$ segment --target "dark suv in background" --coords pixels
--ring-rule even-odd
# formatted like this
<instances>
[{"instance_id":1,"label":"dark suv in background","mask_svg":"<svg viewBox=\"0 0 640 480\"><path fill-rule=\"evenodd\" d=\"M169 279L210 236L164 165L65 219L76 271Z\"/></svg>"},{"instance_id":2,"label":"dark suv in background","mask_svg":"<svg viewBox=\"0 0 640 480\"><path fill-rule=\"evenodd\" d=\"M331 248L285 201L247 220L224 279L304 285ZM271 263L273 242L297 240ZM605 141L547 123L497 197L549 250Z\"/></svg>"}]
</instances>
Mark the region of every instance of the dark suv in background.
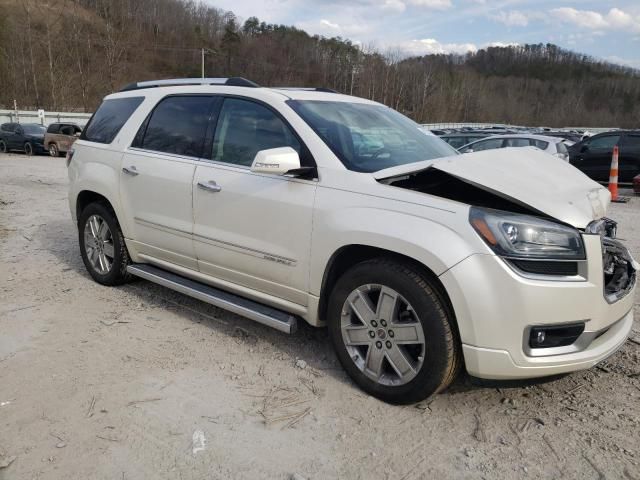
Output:
<instances>
[{"instance_id":1,"label":"dark suv in background","mask_svg":"<svg viewBox=\"0 0 640 480\"><path fill-rule=\"evenodd\" d=\"M594 180L603 183L608 183L614 145L619 145L619 172L618 179L620 183L631 183L634 177L640 173L640 130L621 131L612 131L595 135L575 144L569 148L570 163Z\"/></svg>"},{"instance_id":2,"label":"dark suv in background","mask_svg":"<svg viewBox=\"0 0 640 480\"><path fill-rule=\"evenodd\" d=\"M44 136L46 131L45 127L39 124L28 123L24 124L14 123L5 123L0 126L0 153L5 153L13 150L22 151L28 155L45 152L44 143Z\"/></svg>"}]
</instances>

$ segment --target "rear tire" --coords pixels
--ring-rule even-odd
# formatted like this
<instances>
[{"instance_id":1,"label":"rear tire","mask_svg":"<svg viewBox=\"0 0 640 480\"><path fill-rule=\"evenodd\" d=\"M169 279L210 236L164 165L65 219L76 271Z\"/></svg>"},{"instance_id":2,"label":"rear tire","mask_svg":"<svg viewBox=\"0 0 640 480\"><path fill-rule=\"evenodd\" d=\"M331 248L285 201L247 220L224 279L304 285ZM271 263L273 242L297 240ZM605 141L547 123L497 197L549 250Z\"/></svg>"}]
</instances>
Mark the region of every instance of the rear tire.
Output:
<instances>
[{"instance_id":1,"label":"rear tire","mask_svg":"<svg viewBox=\"0 0 640 480\"><path fill-rule=\"evenodd\" d=\"M328 324L330 337L340 362L352 379L366 392L379 399L392 404L406 404L420 401L447 388L458 373L461 363L461 348L454 329L455 319L430 278L411 265L383 258L362 262L349 269L337 282L330 296L328 308Z\"/></svg>"},{"instance_id":2,"label":"rear tire","mask_svg":"<svg viewBox=\"0 0 640 480\"><path fill-rule=\"evenodd\" d=\"M7 153L8 151L7 145L6 145L5 141L1 140L0 141L0 153Z\"/></svg>"},{"instance_id":3,"label":"rear tire","mask_svg":"<svg viewBox=\"0 0 640 480\"><path fill-rule=\"evenodd\" d=\"M27 156L32 156L34 153L33 147L31 143L30 142L26 142L24 145L24 151Z\"/></svg>"},{"instance_id":4,"label":"rear tire","mask_svg":"<svg viewBox=\"0 0 640 480\"><path fill-rule=\"evenodd\" d=\"M94 280L103 285L111 286L120 285L131 280L131 276L127 271L127 266L131 263L122 232L113 209L104 203L95 202L85 207L80 216L78 224L79 240L82 258L87 270Z\"/></svg>"},{"instance_id":5,"label":"rear tire","mask_svg":"<svg viewBox=\"0 0 640 480\"><path fill-rule=\"evenodd\" d=\"M57 146L55 143L51 143L48 148L49 154L52 157L58 157L59 155L59 151Z\"/></svg>"}]
</instances>

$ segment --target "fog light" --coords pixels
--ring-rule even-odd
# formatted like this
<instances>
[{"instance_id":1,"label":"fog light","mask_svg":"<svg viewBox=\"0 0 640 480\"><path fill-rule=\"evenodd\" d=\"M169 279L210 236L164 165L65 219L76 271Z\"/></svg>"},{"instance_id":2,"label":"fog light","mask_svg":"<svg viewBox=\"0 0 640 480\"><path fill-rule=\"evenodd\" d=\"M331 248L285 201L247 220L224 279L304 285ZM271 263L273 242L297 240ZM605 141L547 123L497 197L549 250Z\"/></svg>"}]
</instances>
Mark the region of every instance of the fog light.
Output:
<instances>
[{"instance_id":1,"label":"fog light","mask_svg":"<svg viewBox=\"0 0 640 480\"><path fill-rule=\"evenodd\" d=\"M547 348L565 346L573 344L583 332L585 328L584 321L579 323L551 326L532 327L529 336L529 346L532 348Z\"/></svg>"}]
</instances>

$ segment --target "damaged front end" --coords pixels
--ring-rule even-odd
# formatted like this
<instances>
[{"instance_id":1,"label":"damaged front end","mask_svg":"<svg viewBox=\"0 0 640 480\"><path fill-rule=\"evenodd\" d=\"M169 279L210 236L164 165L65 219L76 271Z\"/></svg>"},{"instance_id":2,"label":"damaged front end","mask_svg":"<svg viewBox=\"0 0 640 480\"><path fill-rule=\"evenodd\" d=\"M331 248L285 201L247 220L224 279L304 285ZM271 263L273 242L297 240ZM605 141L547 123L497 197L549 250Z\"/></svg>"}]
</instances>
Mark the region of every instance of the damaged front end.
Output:
<instances>
[{"instance_id":1,"label":"damaged front end","mask_svg":"<svg viewBox=\"0 0 640 480\"><path fill-rule=\"evenodd\" d=\"M609 303L614 303L624 297L632 290L636 280L638 265L632 257L629 251L621 242L616 239L617 229L617 222L607 218L603 218L592 222L586 228L584 233L600 235L602 247L604 294L605 299Z\"/></svg>"}]
</instances>

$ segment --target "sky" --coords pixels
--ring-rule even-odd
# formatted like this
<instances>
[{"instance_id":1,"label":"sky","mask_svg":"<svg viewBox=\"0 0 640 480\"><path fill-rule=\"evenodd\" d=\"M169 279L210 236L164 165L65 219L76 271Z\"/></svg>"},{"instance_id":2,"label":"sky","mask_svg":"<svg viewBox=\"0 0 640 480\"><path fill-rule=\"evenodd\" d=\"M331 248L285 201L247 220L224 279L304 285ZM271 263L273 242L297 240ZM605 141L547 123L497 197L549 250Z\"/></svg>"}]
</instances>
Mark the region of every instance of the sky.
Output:
<instances>
[{"instance_id":1,"label":"sky","mask_svg":"<svg viewBox=\"0 0 640 480\"><path fill-rule=\"evenodd\" d=\"M462 53L494 45L534 43L553 43L566 48L612 62L640 68L640 0L430 0L206 0L209 4L233 12L243 21L254 15L262 21L296 26L311 34L346 37L365 48L372 47L384 51L388 50L417 55L432 53Z\"/></svg>"}]
</instances>

